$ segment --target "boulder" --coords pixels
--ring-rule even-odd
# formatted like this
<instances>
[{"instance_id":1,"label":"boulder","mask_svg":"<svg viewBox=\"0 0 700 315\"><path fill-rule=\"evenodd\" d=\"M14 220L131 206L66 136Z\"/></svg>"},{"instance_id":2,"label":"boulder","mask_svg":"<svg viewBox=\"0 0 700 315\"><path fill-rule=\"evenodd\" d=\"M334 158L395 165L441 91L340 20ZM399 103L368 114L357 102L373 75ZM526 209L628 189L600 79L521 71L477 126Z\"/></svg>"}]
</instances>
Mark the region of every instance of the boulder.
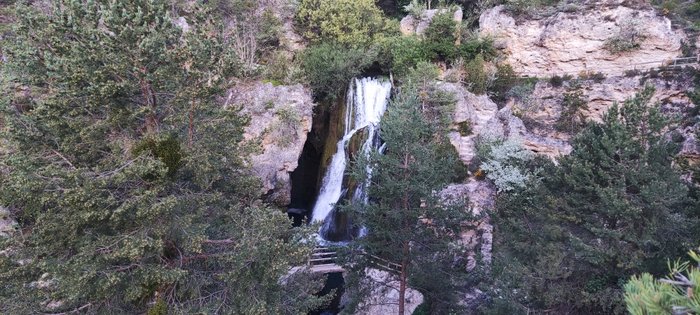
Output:
<instances>
[{"instance_id":1,"label":"boulder","mask_svg":"<svg viewBox=\"0 0 700 315\"><path fill-rule=\"evenodd\" d=\"M366 299L359 304L357 315L374 315L395 314L398 312L399 290L399 282L396 276L386 271L375 269L367 269L366 273L368 277L365 281L369 281L372 285L371 292ZM424 298L421 293L416 290L411 288L406 288L405 309L406 314L412 314L415 309L423 302Z\"/></svg>"}]
</instances>

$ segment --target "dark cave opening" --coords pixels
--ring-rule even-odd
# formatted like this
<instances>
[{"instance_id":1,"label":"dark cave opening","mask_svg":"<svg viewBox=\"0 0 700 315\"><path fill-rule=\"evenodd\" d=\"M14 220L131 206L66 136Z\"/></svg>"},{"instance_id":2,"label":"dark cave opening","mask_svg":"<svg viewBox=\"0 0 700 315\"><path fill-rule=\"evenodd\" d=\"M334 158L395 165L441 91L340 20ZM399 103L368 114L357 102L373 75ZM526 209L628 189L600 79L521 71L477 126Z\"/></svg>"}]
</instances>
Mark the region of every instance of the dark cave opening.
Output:
<instances>
[{"instance_id":1,"label":"dark cave opening","mask_svg":"<svg viewBox=\"0 0 700 315\"><path fill-rule=\"evenodd\" d=\"M330 110L328 104L319 104L314 110L312 129L309 133L298 162L298 167L290 174L291 182L291 200L288 206L288 214L294 221L294 226L299 226L307 222L317 197L321 178L322 161L324 152L325 144L329 131Z\"/></svg>"}]
</instances>

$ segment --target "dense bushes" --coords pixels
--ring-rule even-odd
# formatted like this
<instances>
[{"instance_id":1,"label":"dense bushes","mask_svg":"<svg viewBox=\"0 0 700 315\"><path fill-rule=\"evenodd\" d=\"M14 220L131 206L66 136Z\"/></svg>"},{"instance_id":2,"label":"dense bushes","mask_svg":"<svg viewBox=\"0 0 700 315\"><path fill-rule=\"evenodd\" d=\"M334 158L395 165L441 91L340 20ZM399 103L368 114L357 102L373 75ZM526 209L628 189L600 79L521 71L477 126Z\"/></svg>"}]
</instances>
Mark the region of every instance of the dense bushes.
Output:
<instances>
[{"instance_id":1,"label":"dense bushes","mask_svg":"<svg viewBox=\"0 0 700 315\"><path fill-rule=\"evenodd\" d=\"M562 102L562 111L555 127L557 130L567 132L574 133L580 131L584 126L586 121L582 111L588 109L587 102L583 97L582 91L578 90L574 90L565 93Z\"/></svg>"},{"instance_id":2,"label":"dense bushes","mask_svg":"<svg viewBox=\"0 0 700 315\"><path fill-rule=\"evenodd\" d=\"M384 17L381 11L375 4L373 0L301 0L297 11L296 20L305 37L312 41L336 41L342 44L353 46L361 46L369 44L385 33L397 32L398 28L396 24L391 22Z\"/></svg>"},{"instance_id":3,"label":"dense bushes","mask_svg":"<svg viewBox=\"0 0 700 315\"><path fill-rule=\"evenodd\" d=\"M455 44L457 37L457 23L454 21L450 12L442 12L434 16L431 23L425 31L424 36L425 45L434 55L434 57L444 60L454 60L458 53L457 47Z\"/></svg>"},{"instance_id":4,"label":"dense bushes","mask_svg":"<svg viewBox=\"0 0 700 315\"><path fill-rule=\"evenodd\" d=\"M432 53L426 47L419 37L413 36L389 37L381 41L379 45L381 52L379 56L381 62L387 72L390 71L401 77L406 74L421 61L430 61L432 58Z\"/></svg>"},{"instance_id":5,"label":"dense bushes","mask_svg":"<svg viewBox=\"0 0 700 315\"><path fill-rule=\"evenodd\" d=\"M511 66L507 64L502 64L497 66L497 69L495 77L489 89L489 94L492 100L498 104L504 103L507 99L508 93L512 87L518 84L519 80L517 76Z\"/></svg>"},{"instance_id":6,"label":"dense bushes","mask_svg":"<svg viewBox=\"0 0 700 315\"><path fill-rule=\"evenodd\" d=\"M697 209L697 203L690 198L688 187L681 180L673 165L678 146L666 140L665 124L658 110L649 104L654 89L649 88L620 106L613 106L601 123L593 122L582 130L572 142L573 153L557 160L557 166L550 163L542 164L539 184L531 181L524 190L499 196L493 218L497 229L494 235L495 260L493 266L496 290L492 296L497 296L494 306L503 309L503 303L534 313L547 311L553 314L621 314L625 312L621 285L632 275L642 270L665 271L665 257L674 257L697 241L697 218L692 209Z\"/></svg>"},{"instance_id":7,"label":"dense bushes","mask_svg":"<svg viewBox=\"0 0 700 315\"><path fill-rule=\"evenodd\" d=\"M485 61L482 55L477 55L474 59L468 62L465 66L466 77L466 81L468 85L470 91L476 94L481 94L485 93L488 86L488 81L489 79L485 69Z\"/></svg>"},{"instance_id":8,"label":"dense bushes","mask_svg":"<svg viewBox=\"0 0 700 315\"><path fill-rule=\"evenodd\" d=\"M338 43L321 43L307 48L302 57L302 66L316 97L319 98L334 99L341 96L348 83L354 77L360 75L363 70L373 63L376 58L376 52L360 48L348 48Z\"/></svg>"}]
</instances>

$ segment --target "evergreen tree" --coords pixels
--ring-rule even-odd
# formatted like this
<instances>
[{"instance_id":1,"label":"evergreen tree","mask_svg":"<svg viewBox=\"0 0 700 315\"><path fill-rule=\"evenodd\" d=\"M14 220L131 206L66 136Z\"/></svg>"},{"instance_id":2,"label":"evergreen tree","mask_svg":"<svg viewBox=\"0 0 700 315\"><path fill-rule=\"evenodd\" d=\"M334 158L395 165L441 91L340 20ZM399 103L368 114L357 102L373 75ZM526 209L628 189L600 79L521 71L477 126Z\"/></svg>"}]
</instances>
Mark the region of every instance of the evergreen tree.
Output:
<instances>
[{"instance_id":1,"label":"evergreen tree","mask_svg":"<svg viewBox=\"0 0 700 315\"><path fill-rule=\"evenodd\" d=\"M664 136L665 123L657 109L649 104L653 89L647 88L621 106L613 106L601 123L593 123L573 140L573 154L559 159L559 167L545 163L540 185L534 184L518 194L501 195L497 203L495 242L494 247L497 251L495 271L499 296L522 304L531 310L548 310L560 313L589 314L618 314L624 312L622 284L630 276L642 270L658 271L663 264L663 257L673 256L696 240L697 220L691 212L693 205L688 197L688 190L672 164L678 148Z\"/></svg>"},{"instance_id":2,"label":"evergreen tree","mask_svg":"<svg viewBox=\"0 0 700 315\"><path fill-rule=\"evenodd\" d=\"M22 227L11 239L3 240L0 258L0 313L21 314L45 312L140 313L149 308L175 313L298 313L311 308L317 299L309 298L314 282L287 275L290 266L304 262L311 249L303 236L291 230L285 214L253 205L258 184L245 168L241 143L246 120L234 105L224 109L214 101L234 69L236 60L224 43L211 16L200 3L195 4L190 12L183 12L191 26L188 31L176 25L166 0L88 1L68 0L54 2L46 14L27 6L19 6L13 40L5 52L8 58L2 74L10 79L1 105L6 120L2 136L8 143L9 153L0 156L0 204L10 207Z\"/></svg>"},{"instance_id":3,"label":"evergreen tree","mask_svg":"<svg viewBox=\"0 0 700 315\"><path fill-rule=\"evenodd\" d=\"M700 288L700 271L697 266L700 262L700 256L694 251L690 251L689 255L692 259L692 263L687 261L683 262L677 260L672 266L670 263L670 273L668 277L660 280L656 279L650 273L645 273L640 276L634 276L625 285L625 300L628 312L632 315L691 314L700 314L700 299L696 293Z\"/></svg>"},{"instance_id":4,"label":"evergreen tree","mask_svg":"<svg viewBox=\"0 0 700 315\"><path fill-rule=\"evenodd\" d=\"M405 293L408 285L423 293L429 301L434 312L441 313L456 307L457 288L466 267L455 260L459 248L458 241L462 223L469 217L462 201L442 202L437 194L454 176L455 168L459 162L454 152L447 150L449 144L442 133L423 116L428 113L423 108L416 88L408 83L390 104L381 125L381 135L387 146L385 154L372 154L369 161L360 160L354 167L352 176L360 182L365 182L366 167L371 164L372 169L369 188L370 203L365 205L357 201L347 208L353 213L359 224L367 229L367 235L353 242L348 267L361 279L366 279L367 268L375 268L386 261L395 263L399 281L399 314L404 314ZM358 280L348 287L361 292L363 282Z\"/></svg>"}]
</instances>

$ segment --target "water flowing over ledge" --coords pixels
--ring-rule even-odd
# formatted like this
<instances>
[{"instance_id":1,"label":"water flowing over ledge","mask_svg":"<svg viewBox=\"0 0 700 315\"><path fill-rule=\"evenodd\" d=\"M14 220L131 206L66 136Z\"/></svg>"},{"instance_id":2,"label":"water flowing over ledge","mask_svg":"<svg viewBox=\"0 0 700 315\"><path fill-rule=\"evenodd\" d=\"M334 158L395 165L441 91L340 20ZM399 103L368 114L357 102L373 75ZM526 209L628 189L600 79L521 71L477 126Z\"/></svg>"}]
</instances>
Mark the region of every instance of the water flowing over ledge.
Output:
<instances>
[{"instance_id":1,"label":"water flowing over ledge","mask_svg":"<svg viewBox=\"0 0 700 315\"><path fill-rule=\"evenodd\" d=\"M345 113L344 133L342 138L337 143L336 153L332 156L331 161L322 182L318 197L312 212L312 222L324 222L320 235L324 235L326 231L335 229L335 223L331 214L347 187L342 186L348 159L348 144L355 134L363 129L366 129L366 138L360 149L362 157L367 157L372 150L379 150L379 124L387 106L391 90L391 83L387 80L379 78L352 79L347 94ZM358 186L354 199L366 201L367 197L365 193L366 183ZM366 171L371 174L371 168Z\"/></svg>"}]
</instances>

